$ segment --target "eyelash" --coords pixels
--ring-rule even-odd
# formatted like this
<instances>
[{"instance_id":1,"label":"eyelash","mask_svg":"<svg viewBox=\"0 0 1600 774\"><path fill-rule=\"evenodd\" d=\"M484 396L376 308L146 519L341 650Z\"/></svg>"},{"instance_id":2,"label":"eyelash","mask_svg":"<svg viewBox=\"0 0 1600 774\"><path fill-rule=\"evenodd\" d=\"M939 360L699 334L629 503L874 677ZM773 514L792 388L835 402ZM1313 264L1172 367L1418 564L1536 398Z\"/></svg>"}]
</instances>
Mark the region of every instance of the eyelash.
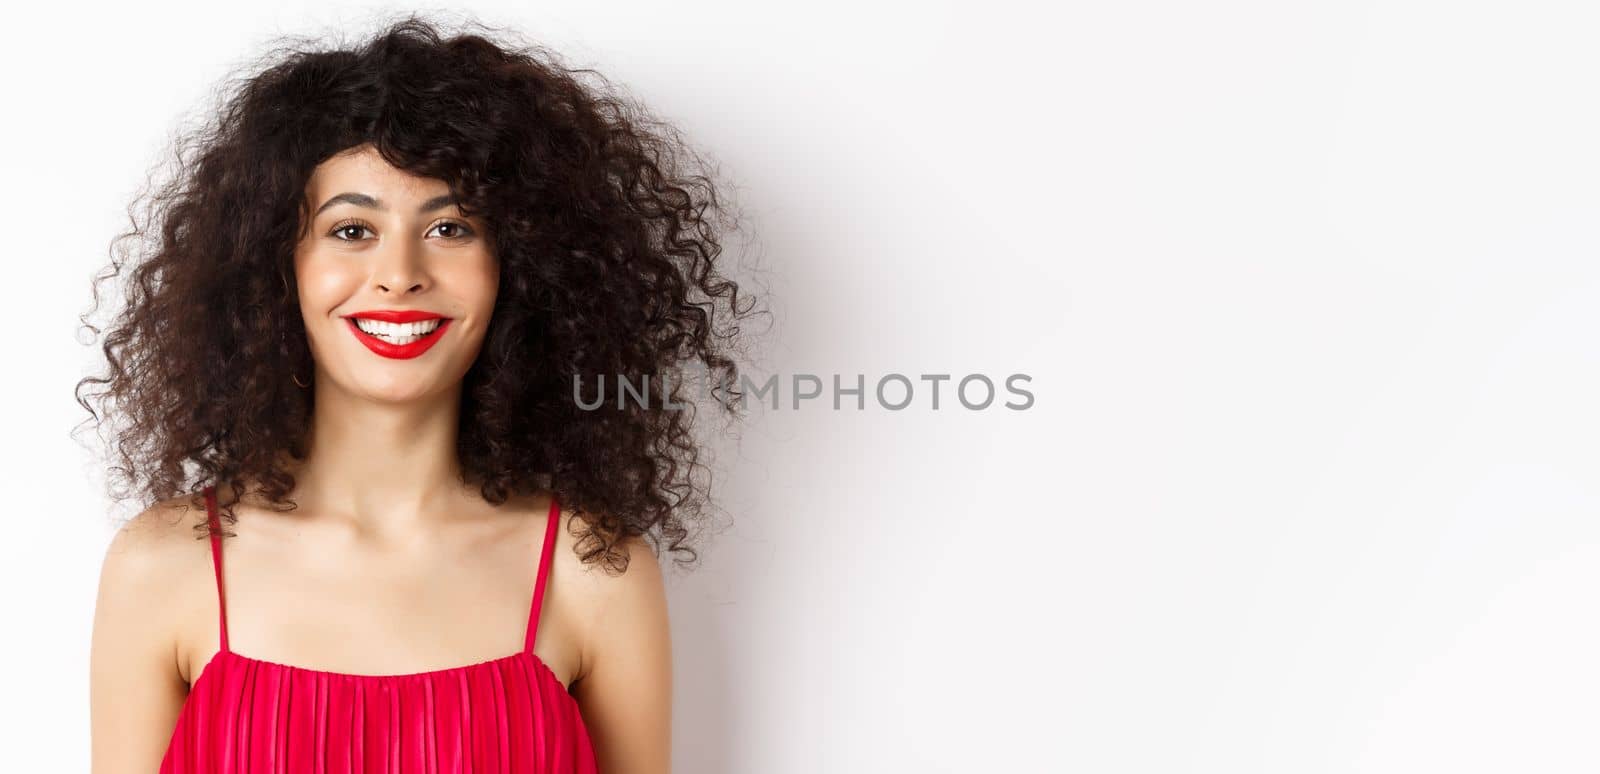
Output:
<instances>
[{"instance_id":1,"label":"eyelash","mask_svg":"<svg viewBox=\"0 0 1600 774\"><path fill-rule=\"evenodd\" d=\"M363 221L352 219L338 223L328 232L329 236L339 241L352 242L362 240L356 239L345 239L337 235L341 232L352 228L359 227L370 231L372 227ZM451 240L464 239L475 235L475 231L467 224L452 220L437 222L431 229L446 225L453 226L465 232L457 236L444 238Z\"/></svg>"}]
</instances>

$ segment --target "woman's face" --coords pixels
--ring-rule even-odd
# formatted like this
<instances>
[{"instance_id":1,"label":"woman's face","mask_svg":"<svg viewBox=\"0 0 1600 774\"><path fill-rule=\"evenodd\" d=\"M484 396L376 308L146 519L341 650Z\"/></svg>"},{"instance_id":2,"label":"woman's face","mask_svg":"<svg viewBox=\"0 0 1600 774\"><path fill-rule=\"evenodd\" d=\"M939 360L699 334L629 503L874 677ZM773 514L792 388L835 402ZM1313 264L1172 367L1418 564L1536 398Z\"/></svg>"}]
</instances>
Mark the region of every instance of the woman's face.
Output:
<instances>
[{"instance_id":1,"label":"woman's face","mask_svg":"<svg viewBox=\"0 0 1600 774\"><path fill-rule=\"evenodd\" d=\"M306 186L313 216L310 228L295 248L295 268L302 314L319 379L353 394L381 401L405 401L449 391L458 385L480 350L497 296L499 272L486 221L461 217L443 180L415 177L391 166L368 145L329 159L317 167Z\"/></svg>"}]
</instances>

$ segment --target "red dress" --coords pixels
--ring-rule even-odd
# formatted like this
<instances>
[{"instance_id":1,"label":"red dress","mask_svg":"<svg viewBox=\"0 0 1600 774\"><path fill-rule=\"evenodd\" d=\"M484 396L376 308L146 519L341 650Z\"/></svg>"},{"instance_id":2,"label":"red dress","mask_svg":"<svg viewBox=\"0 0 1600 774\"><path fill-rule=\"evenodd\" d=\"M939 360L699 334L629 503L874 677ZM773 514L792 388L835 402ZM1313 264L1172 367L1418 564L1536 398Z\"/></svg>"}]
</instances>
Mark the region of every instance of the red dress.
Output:
<instances>
[{"instance_id":1,"label":"red dress","mask_svg":"<svg viewBox=\"0 0 1600 774\"><path fill-rule=\"evenodd\" d=\"M552 498L523 650L517 653L479 663L431 671L392 675L356 675L315 670L254 659L229 650L215 491L205 488L219 606L220 647L191 686L160 768L161 774L505 774L596 774L598 768L577 700L532 649L559 517L559 504Z\"/></svg>"}]
</instances>

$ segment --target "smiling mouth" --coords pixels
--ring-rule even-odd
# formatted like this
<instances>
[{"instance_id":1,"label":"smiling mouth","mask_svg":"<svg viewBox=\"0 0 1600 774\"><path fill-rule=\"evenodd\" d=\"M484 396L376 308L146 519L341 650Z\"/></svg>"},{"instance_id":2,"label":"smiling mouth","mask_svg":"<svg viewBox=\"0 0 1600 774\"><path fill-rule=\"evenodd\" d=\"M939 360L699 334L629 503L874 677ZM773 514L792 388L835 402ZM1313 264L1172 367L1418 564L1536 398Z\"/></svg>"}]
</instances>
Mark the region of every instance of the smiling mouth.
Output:
<instances>
[{"instance_id":1,"label":"smiling mouth","mask_svg":"<svg viewBox=\"0 0 1600 774\"><path fill-rule=\"evenodd\" d=\"M409 359L418 357L428 351L442 338L452 322L452 318L428 316L410 321L388 321L359 316L345 317L349 329L366 348L375 354L388 359ZM372 313L400 317L421 317L422 313L410 312L380 312Z\"/></svg>"},{"instance_id":2,"label":"smiling mouth","mask_svg":"<svg viewBox=\"0 0 1600 774\"><path fill-rule=\"evenodd\" d=\"M351 319L354 325L363 333L394 345L404 345L425 339L436 331L445 322L445 318L435 318L423 321L407 323L392 323L355 317Z\"/></svg>"}]
</instances>

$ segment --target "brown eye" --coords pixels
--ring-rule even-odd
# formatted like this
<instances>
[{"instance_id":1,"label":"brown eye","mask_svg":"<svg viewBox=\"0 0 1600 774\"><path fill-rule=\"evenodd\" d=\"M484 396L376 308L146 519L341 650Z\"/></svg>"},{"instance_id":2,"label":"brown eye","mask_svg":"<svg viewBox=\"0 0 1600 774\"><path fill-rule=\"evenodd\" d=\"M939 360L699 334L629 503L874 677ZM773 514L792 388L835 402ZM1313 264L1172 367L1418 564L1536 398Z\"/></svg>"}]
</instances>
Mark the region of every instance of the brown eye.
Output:
<instances>
[{"instance_id":1,"label":"brown eye","mask_svg":"<svg viewBox=\"0 0 1600 774\"><path fill-rule=\"evenodd\" d=\"M461 223L453 221L445 221L436 225L434 229L453 229L455 233L445 233L440 235L447 239L462 239L472 235L474 233L471 228Z\"/></svg>"},{"instance_id":2,"label":"brown eye","mask_svg":"<svg viewBox=\"0 0 1600 774\"><path fill-rule=\"evenodd\" d=\"M360 234L368 230L364 224L353 222L337 224L330 233L331 236L342 241L360 241ZM352 232L355 232L355 238L348 239L340 235L348 235Z\"/></svg>"}]
</instances>

